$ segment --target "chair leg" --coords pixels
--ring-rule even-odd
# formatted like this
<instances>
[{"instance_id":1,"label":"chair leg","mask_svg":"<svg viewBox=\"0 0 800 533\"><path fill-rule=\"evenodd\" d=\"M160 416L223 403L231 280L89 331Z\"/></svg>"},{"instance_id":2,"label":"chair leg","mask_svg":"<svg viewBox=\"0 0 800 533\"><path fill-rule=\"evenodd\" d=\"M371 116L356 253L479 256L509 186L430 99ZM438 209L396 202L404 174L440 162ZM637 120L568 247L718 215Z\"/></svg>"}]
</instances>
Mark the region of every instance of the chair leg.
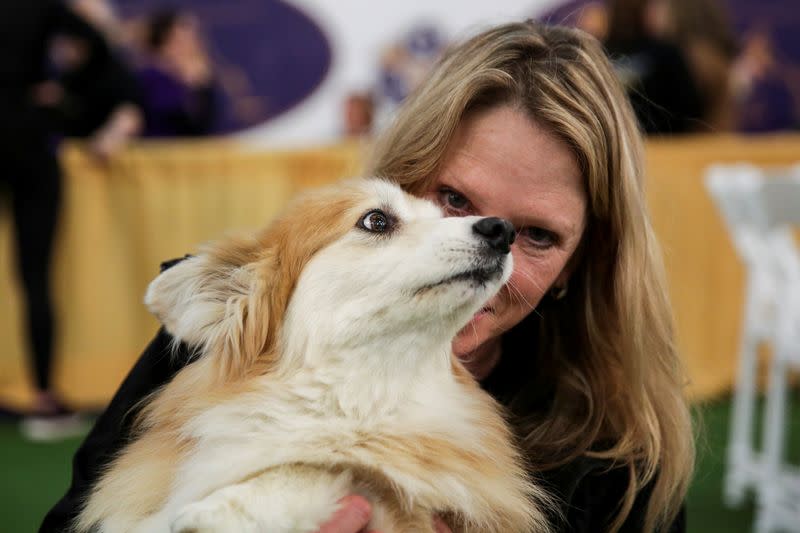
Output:
<instances>
[{"instance_id":1,"label":"chair leg","mask_svg":"<svg viewBox=\"0 0 800 533\"><path fill-rule=\"evenodd\" d=\"M777 342L770 367L767 401L765 405L764 448L762 468L763 475L759 488L759 495L756 522L756 528L759 533L769 533L777 526L776 517L780 512L779 507L782 496L781 475L785 448L786 432L785 428L788 364L785 357L781 352L787 346L782 342Z\"/></svg>"},{"instance_id":2,"label":"chair leg","mask_svg":"<svg viewBox=\"0 0 800 533\"><path fill-rule=\"evenodd\" d=\"M756 326L760 311L757 307L757 289L753 280L749 280L746 296L743 332L740 347L738 372L734 399L731 411L724 496L725 504L730 507L740 506L743 501L746 489L756 483L752 476L755 471L755 455L752 442L756 393L757 353L759 338Z\"/></svg>"}]
</instances>

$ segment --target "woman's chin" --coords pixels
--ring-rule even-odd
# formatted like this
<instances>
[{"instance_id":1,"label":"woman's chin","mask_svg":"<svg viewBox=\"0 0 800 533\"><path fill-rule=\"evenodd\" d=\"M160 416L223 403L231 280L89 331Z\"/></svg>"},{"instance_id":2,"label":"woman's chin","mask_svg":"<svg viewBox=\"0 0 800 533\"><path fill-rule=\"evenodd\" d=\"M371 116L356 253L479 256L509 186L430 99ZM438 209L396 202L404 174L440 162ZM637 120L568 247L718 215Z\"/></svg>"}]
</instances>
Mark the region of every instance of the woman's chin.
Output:
<instances>
[{"instance_id":1,"label":"woman's chin","mask_svg":"<svg viewBox=\"0 0 800 533\"><path fill-rule=\"evenodd\" d=\"M452 347L454 353L459 360L466 364L469 360L473 358L481 345L485 340L476 329L472 328L469 329L465 328L460 331L453 340Z\"/></svg>"},{"instance_id":2,"label":"woman's chin","mask_svg":"<svg viewBox=\"0 0 800 533\"><path fill-rule=\"evenodd\" d=\"M469 324L458 333L454 339L452 346L454 354L470 373L478 380L485 378L495 366L500 356L500 338L496 336L493 340L488 333L481 326L481 322L485 320L486 316L475 316Z\"/></svg>"},{"instance_id":3,"label":"woman's chin","mask_svg":"<svg viewBox=\"0 0 800 533\"><path fill-rule=\"evenodd\" d=\"M488 307L484 307L477 311L470 320L456 335L453 346L457 353L468 353L473 351L489 339L490 331L489 333L490 325L489 321L493 313L492 309Z\"/></svg>"}]
</instances>

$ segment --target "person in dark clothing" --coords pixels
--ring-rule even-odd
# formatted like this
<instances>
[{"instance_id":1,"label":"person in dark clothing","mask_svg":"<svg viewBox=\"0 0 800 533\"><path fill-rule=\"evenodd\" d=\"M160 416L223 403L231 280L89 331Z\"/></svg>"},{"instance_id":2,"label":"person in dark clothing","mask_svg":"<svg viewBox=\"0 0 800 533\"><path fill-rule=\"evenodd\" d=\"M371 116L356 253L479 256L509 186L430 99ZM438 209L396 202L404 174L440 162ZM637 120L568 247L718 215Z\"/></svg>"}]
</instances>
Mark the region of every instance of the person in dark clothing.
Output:
<instances>
[{"instance_id":1,"label":"person in dark clothing","mask_svg":"<svg viewBox=\"0 0 800 533\"><path fill-rule=\"evenodd\" d=\"M190 137L207 135L213 132L217 113L216 88L209 58L194 19L186 13L173 10L156 12L149 19L147 30L147 65L138 72L138 80L142 93L145 122L144 137Z\"/></svg>"},{"instance_id":2,"label":"person in dark clothing","mask_svg":"<svg viewBox=\"0 0 800 533\"><path fill-rule=\"evenodd\" d=\"M668 23L664 25L662 32L664 36L679 46L684 53L699 94L704 115L699 128L715 132L734 130L738 104L735 97L734 66L740 54L740 46L727 9L727 3L720 0L670 0L667 18Z\"/></svg>"},{"instance_id":3,"label":"person in dark clothing","mask_svg":"<svg viewBox=\"0 0 800 533\"><path fill-rule=\"evenodd\" d=\"M641 160L643 148L635 117L599 43L581 31L527 22L496 26L451 49L418 92L411 95L376 145L367 173L398 182L408 191L436 202L447 216L492 215L509 219L518 230L511 249L515 266L509 282L453 340L453 353L492 396L505 406L533 477L548 486L560 504L563 517L553 517L554 530L567 532L634 531L685 532L682 505L694 461L692 422L681 390L685 382L678 362L660 258L645 206ZM173 356L170 333L162 329L141 357L74 458L73 484L44 520L41 531L62 531L80 511L81 502L115 454L135 437L131 425L144 399L194 359L191 349L181 344ZM356 495L347 497L321 533L357 533L369 523L370 503Z\"/></svg>"},{"instance_id":4,"label":"person in dark clothing","mask_svg":"<svg viewBox=\"0 0 800 533\"><path fill-rule=\"evenodd\" d=\"M706 114L701 96L686 57L680 47L662 37L661 26L667 24L668 10L667 0L614 0L608 3L609 15L609 26L605 46L621 81L625 87L636 115L644 131L649 134L681 134L701 129L701 120Z\"/></svg>"},{"instance_id":5,"label":"person in dark clothing","mask_svg":"<svg viewBox=\"0 0 800 533\"><path fill-rule=\"evenodd\" d=\"M82 40L87 50L98 56L106 53L107 47L101 35L82 19L57 0L35 0L28 2L3 2L0 6L0 154L4 167L0 175L0 187L10 195L14 222L18 274L22 282L27 314L28 338L36 391L33 415L53 420L68 412L53 392L52 373L54 318L49 278L53 244L61 195L60 175L52 137L53 131L49 117L36 102L46 92L48 48L56 35L70 35Z\"/></svg>"},{"instance_id":6,"label":"person in dark clothing","mask_svg":"<svg viewBox=\"0 0 800 533\"><path fill-rule=\"evenodd\" d=\"M39 87L37 103L48 112L54 130L60 135L66 137L87 139L89 148L95 156L107 157L120 148L132 137L139 133L141 125L140 97L136 79L118 53L103 40L97 41L90 40L81 34L67 29L60 32L51 45L53 79L43 84L47 91Z\"/></svg>"},{"instance_id":7,"label":"person in dark clothing","mask_svg":"<svg viewBox=\"0 0 800 533\"><path fill-rule=\"evenodd\" d=\"M88 138L102 130L109 118L130 108L138 108L140 99L136 79L123 62L107 47L96 49L90 48L82 38L73 36L63 36L55 46L63 48L60 55L71 57L61 65L58 82L62 90L62 96L57 105L56 127L65 137ZM71 50L70 54L66 54L66 49ZM132 111L138 115L138 109Z\"/></svg>"},{"instance_id":8,"label":"person in dark clothing","mask_svg":"<svg viewBox=\"0 0 800 533\"><path fill-rule=\"evenodd\" d=\"M57 223L61 194L59 166L46 137L36 124L42 120L32 109L20 110L12 114L3 112L0 128L0 154L4 168L0 175L0 192L10 194L17 263L17 274L22 284L26 315L27 337L36 394L35 412L45 415L62 413L63 409L52 391L52 364L54 329L55 322L50 290L50 269L54 236Z\"/></svg>"}]
</instances>

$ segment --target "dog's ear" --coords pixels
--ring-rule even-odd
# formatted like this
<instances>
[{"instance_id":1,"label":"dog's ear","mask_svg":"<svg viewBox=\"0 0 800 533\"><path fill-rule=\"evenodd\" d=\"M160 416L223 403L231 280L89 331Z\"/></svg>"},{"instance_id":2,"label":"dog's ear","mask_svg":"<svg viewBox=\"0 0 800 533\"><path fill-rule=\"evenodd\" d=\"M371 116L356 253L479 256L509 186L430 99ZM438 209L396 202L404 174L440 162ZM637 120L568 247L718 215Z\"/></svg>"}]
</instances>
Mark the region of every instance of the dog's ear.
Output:
<instances>
[{"instance_id":1,"label":"dog's ear","mask_svg":"<svg viewBox=\"0 0 800 533\"><path fill-rule=\"evenodd\" d=\"M233 246L229 244L224 247L209 248L194 256L188 257L164 271L150 283L145 296L145 304L176 340L187 344L204 357L214 358L224 380L240 376L271 347L277 328L269 308L268 287L263 273L270 258L256 257L253 247L247 245Z\"/></svg>"}]
</instances>

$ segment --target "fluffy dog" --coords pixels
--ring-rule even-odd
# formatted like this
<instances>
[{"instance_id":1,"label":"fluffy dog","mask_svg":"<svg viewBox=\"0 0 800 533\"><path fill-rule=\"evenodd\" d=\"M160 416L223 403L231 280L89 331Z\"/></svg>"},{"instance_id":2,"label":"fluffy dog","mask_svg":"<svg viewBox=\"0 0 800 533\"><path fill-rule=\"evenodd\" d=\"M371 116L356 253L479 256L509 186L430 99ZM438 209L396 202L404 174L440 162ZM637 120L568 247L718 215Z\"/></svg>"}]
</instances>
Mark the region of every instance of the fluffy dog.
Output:
<instances>
[{"instance_id":1,"label":"fluffy dog","mask_svg":"<svg viewBox=\"0 0 800 533\"><path fill-rule=\"evenodd\" d=\"M138 435L113 461L92 492L76 524L78 532L96 528L101 532L224 531L313 532L333 514L341 497L354 492L365 496L374 505L371 527L386 533L433 531L432 515L440 514L455 532L545 532L544 493L529 481L499 408L452 356L451 339L506 281L513 267L509 247L515 233L508 222L494 218L445 218L434 204L408 195L396 186L382 180L356 180L305 195L261 233L249 239L219 241L162 273L150 284L144 301L172 335L196 349L196 358L147 401L138 419Z\"/></svg>"}]
</instances>

